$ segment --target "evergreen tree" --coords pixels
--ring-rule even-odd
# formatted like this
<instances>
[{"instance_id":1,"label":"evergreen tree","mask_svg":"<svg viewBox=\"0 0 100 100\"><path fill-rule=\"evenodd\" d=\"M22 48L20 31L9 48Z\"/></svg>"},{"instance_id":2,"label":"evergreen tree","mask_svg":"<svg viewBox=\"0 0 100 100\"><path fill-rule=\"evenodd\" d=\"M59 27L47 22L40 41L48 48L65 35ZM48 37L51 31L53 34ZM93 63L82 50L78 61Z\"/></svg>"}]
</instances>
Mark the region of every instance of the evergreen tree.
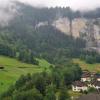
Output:
<instances>
[{"instance_id":1,"label":"evergreen tree","mask_svg":"<svg viewBox=\"0 0 100 100\"><path fill-rule=\"evenodd\" d=\"M65 88L64 86L60 88L59 100L69 100L69 96L67 92L66 87Z\"/></svg>"},{"instance_id":2,"label":"evergreen tree","mask_svg":"<svg viewBox=\"0 0 100 100\"><path fill-rule=\"evenodd\" d=\"M56 88L52 85L48 86L47 86L46 90L46 94L44 98L44 100L56 100L55 89Z\"/></svg>"}]
</instances>

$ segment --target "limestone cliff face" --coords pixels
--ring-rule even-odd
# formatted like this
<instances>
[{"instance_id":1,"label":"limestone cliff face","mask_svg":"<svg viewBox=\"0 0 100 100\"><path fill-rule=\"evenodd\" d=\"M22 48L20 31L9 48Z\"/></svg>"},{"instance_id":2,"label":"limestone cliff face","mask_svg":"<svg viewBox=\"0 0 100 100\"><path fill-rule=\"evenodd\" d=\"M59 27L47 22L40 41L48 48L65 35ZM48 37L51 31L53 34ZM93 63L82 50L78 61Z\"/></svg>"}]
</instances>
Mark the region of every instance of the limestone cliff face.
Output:
<instances>
[{"instance_id":1,"label":"limestone cliff face","mask_svg":"<svg viewBox=\"0 0 100 100\"><path fill-rule=\"evenodd\" d=\"M89 48L96 49L100 51L100 21L99 17L98 19L91 19L79 18L75 18L77 19L73 19L72 22L72 34L75 38L79 37L86 40L86 47ZM54 22L51 24L59 30L63 32L64 34L71 35L70 32L70 23L68 18L59 18L59 19L54 21ZM38 27L42 25L43 26L49 24L46 22L42 22L37 25Z\"/></svg>"},{"instance_id":2,"label":"limestone cliff face","mask_svg":"<svg viewBox=\"0 0 100 100\"><path fill-rule=\"evenodd\" d=\"M73 19L72 24L72 33L74 37L79 37L80 35L80 31L86 26L86 22L87 20L83 18L76 18L78 19ZM66 34L70 35L70 25L69 27L70 22L69 22L68 18L60 18L59 20L55 21L54 22L55 27L60 30Z\"/></svg>"},{"instance_id":3,"label":"limestone cliff face","mask_svg":"<svg viewBox=\"0 0 100 100\"><path fill-rule=\"evenodd\" d=\"M96 49L100 48L100 21L99 17L98 19L91 19L79 18L75 18L77 19L73 19L72 24L72 31L73 35L76 39L76 37L81 37L81 38L86 40L87 43L86 44L87 48L92 48ZM69 22L68 18L60 18L59 20L55 21L54 21L53 25L58 29L68 35L70 35L70 29Z\"/></svg>"},{"instance_id":4,"label":"limestone cliff face","mask_svg":"<svg viewBox=\"0 0 100 100\"><path fill-rule=\"evenodd\" d=\"M87 48L91 48L98 49L99 51L100 47L100 19L89 19L86 23L85 29L84 27L83 30L80 31L80 37L86 40L87 42L87 46L86 44Z\"/></svg>"}]
</instances>

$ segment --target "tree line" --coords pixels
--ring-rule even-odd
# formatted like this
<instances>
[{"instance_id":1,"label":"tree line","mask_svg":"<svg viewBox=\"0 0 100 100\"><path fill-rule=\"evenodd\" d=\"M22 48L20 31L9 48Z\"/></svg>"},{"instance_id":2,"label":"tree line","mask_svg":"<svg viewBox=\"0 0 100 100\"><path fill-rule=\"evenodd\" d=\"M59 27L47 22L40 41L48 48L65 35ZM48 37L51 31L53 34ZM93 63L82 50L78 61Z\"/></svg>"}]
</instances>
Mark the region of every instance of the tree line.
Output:
<instances>
[{"instance_id":1,"label":"tree line","mask_svg":"<svg viewBox=\"0 0 100 100\"><path fill-rule=\"evenodd\" d=\"M96 63L100 63L100 54L98 52L94 51L86 51L82 52L82 54L80 55L80 59L86 62L87 63L92 64Z\"/></svg>"}]
</instances>

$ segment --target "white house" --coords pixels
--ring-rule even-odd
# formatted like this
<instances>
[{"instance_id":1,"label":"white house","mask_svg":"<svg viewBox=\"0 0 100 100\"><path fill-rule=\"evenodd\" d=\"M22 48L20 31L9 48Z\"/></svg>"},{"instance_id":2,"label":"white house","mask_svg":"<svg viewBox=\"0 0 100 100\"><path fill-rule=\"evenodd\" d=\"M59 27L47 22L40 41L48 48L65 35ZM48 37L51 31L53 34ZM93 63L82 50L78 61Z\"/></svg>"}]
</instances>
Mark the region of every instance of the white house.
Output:
<instances>
[{"instance_id":1,"label":"white house","mask_svg":"<svg viewBox=\"0 0 100 100\"><path fill-rule=\"evenodd\" d=\"M87 85L84 83L80 81L75 81L72 85L72 90L76 92L85 91L89 90L88 89Z\"/></svg>"}]
</instances>

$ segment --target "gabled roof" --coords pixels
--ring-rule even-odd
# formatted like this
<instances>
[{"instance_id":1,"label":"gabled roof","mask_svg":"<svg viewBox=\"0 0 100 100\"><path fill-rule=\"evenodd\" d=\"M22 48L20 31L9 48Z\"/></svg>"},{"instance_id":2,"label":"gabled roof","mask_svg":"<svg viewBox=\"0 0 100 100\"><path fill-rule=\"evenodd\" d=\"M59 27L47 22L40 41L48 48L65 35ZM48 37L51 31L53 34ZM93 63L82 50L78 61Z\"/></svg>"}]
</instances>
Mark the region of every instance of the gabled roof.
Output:
<instances>
[{"instance_id":1,"label":"gabled roof","mask_svg":"<svg viewBox=\"0 0 100 100\"><path fill-rule=\"evenodd\" d=\"M91 77L91 76L90 72L83 72L82 77L80 78L84 78Z\"/></svg>"},{"instance_id":2,"label":"gabled roof","mask_svg":"<svg viewBox=\"0 0 100 100\"><path fill-rule=\"evenodd\" d=\"M75 81L75 83L74 81L72 85L79 87L88 86L83 82L79 81Z\"/></svg>"},{"instance_id":3,"label":"gabled roof","mask_svg":"<svg viewBox=\"0 0 100 100\"><path fill-rule=\"evenodd\" d=\"M94 71L90 73L92 74L90 75L95 75L97 73Z\"/></svg>"},{"instance_id":4,"label":"gabled roof","mask_svg":"<svg viewBox=\"0 0 100 100\"><path fill-rule=\"evenodd\" d=\"M95 86L99 86L100 88L100 81L96 81L92 84Z\"/></svg>"}]
</instances>

